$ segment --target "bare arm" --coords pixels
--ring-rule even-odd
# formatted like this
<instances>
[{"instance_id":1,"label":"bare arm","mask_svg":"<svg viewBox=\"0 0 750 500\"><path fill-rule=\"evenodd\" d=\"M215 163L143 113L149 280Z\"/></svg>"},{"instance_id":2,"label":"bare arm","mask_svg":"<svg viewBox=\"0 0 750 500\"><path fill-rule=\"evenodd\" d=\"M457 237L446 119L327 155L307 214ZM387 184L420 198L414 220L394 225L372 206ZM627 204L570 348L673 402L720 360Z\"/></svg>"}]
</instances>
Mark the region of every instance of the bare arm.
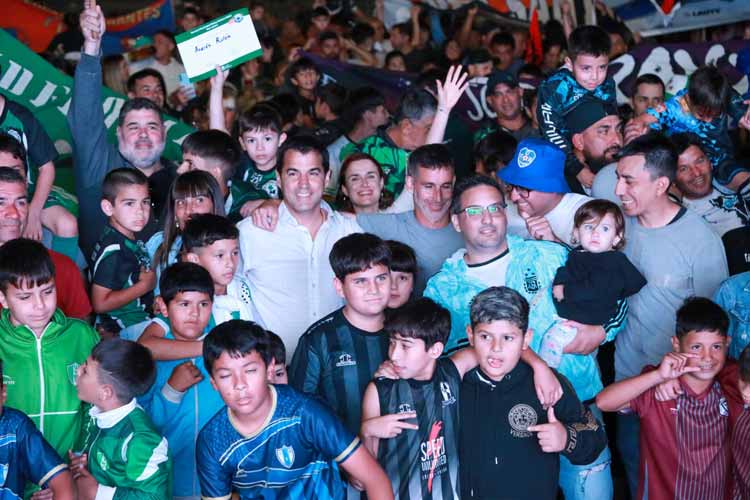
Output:
<instances>
[{"instance_id":1,"label":"bare arm","mask_svg":"<svg viewBox=\"0 0 750 500\"><path fill-rule=\"evenodd\" d=\"M137 341L139 343L147 347L152 352L153 358L160 361L165 360L177 360L198 357L202 357L202 341L184 341L164 338L165 331L161 325L157 322L152 322L144 331Z\"/></svg>"},{"instance_id":2,"label":"bare arm","mask_svg":"<svg viewBox=\"0 0 750 500\"><path fill-rule=\"evenodd\" d=\"M385 472L382 468L365 447L359 447L356 451L343 462L340 465L354 480L363 485L368 497L375 500L390 500L394 498L391 484Z\"/></svg>"},{"instance_id":3,"label":"bare arm","mask_svg":"<svg viewBox=\"0 0 750 500\"><path fill-rule=\"evenodd\" d=\"M363 396L362 411L362 424L360 432L364 444L367 449L373 456L377 456L378 450L379 438L372 435L368 425L368 420L375 418L380 417L381 413L377 389L374 383L370 382L367 387Z\"/></svg>"},{"instance_id":4,"label":"bare arm","mask_svg":"<svg viewBox=\"0 0 750 500\"><path fill-rule=\"evenodd\" d=\"M458 34L457 39L459 44L462 48L466 48L468 44L473 25L474 20L476 15L478 11L478 7L474 6L467 10L467 15Z\"/></svg>"},{"instance_id":5,"label":"bare arm","mask_svg":"<svg viewBox=\"0 0 750 500\"><path fill-rule=\"evenodd\" d=\"M105 313L119 308L133 301L151 291L155 288L155 272L152 270L147 271L142 268L139 277L139 281L134 284L130 287L120 290L113 290L96 284L92 285L92 307L96 313Z\"/></svg>"},{"instance_id":6,"label":"bare arm","mask_svg":"<svg viewBox=\"0 0 750 500\"><path fill-rule=\"evenodd\" d=\"M41 240L42 236L41 215L45 203L49 195L55 179L55 167L53 162L49 161L40 167L38 171L38 177L36 180L34 194L29 207L28 222L23 236L29 238L36 240Z\"/></svg>"},{"instance_id":7,"label":"bare arm","mask_svg":"<svg viewBox=\"0 0 750 500\"><path fill-rule=\"evenodd\" d=\"M449 70L444 82L437 82L438 105L434 119L427 137L426 144L435 144L443 141L446 128L451 110L456 104L468 86L468 74L462 72L462 66L452 66Z\"/></svg>"},{"instance_id":8,"label":"bare arm","mask_svg":"<svg viewBox=\"0 0 750 500\"><path fill-rule=\"evenodd\" d=\"M209 97L209 125L211 129L219 130L228 133L226 126L223 108L223 86L229 71L223 71L217 66L216 68L217 74L209 79L211 87Z\"/></svg>"}]
</instances>

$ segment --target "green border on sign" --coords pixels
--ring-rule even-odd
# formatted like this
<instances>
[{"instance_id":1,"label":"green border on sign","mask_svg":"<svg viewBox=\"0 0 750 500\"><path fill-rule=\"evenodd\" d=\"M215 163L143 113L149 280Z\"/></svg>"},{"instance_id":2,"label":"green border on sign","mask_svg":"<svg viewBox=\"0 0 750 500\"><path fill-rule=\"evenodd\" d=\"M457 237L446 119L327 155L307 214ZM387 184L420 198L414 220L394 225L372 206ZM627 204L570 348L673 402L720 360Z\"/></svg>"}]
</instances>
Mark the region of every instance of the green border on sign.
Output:
<instances>
[{"instance_id":1,"label":"green border on sign","mask_svg":"<svg viewBox=\"0 0 750 500\"><path fill-rule=\"evenodd\" d=\"M241 8L195 28L187 32L182 33L175 36L175 40L178 44L196 37L214 29L229 22L229 20L238 15L249 16L248 8Z\"/></svg>"},{"instance_id":2,"label":"green border on sign","mask_svg":"<svg viewBox=\"0 0 750 500\"><path fill-rule=\"evenodd\" d=\"M257 50L239 57L229 62L222 65L221 68L223 70L231 69L247 61L258 57L263 54L263 48ZM216 68L211 70L195 76L189 79L193 83L216 75Z\"/></svg>"}]
</instances>

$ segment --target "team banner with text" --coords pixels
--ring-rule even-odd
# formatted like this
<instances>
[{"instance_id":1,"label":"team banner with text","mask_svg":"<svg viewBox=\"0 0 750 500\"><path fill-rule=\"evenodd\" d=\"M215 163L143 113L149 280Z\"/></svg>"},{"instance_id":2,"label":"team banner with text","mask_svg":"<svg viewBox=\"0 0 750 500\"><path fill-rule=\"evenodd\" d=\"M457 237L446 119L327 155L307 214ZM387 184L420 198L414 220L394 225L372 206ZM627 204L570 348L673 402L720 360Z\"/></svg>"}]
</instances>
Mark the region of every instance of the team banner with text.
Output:
<instances>
[{"instance_id":1,"label":"team banner with text","mask_svg":"<svg viewBox=\"0 0 750 500\"><path fill-rule=\"evenodd\" d=\"M2 70L0 77L0 93L28 108L41 123L53 141L60 156L59 164L63 165L70 160L72 149L72 141L66 117L70 104L73 79L58 70L5 31L0 28L0 66ZM181 157L181 143L187 135L194 131L193 127L164 114L167 135L164 156L172 161L179 161ZM106 87L102 87L105 122L110 137L114 142L118 115L126 100L125 96L114 92Z\"/></svg>"},{"instance_id":2,"label":"team banner with text","mask_svg":"<svg viewBox=\"0 0 750 500\"><path fill-rule=\"evenodd\" d=\"M172 0L156 0L151 4L136 11L116 17L106 18L106 32L102 39L102 51L104 55L117 54L129 51L133 46L136 39L141 36L149 36L163 29L175 32L175 18Z\"/></svg>"}]
</instances>

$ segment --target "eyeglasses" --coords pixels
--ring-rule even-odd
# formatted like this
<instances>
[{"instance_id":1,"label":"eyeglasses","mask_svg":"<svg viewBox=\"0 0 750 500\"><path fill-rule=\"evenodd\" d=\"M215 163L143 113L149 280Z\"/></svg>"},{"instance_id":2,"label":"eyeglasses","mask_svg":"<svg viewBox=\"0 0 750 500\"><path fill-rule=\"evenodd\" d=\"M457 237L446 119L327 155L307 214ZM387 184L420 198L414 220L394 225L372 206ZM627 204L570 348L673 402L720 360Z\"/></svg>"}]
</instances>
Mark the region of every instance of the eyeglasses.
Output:
<instances>
[{"instance_id":1,"label":"eyeglasses","mask_svg":"<svg viewBox=\"0 0 750 500\"><path fill-rule=\"evenodd\" d=\"M474 218L481 217L485 211L492 217L499 215L502 211L507 206L505 202L499 202L485 206L480 206L476 205L465 207L460 211L463 212L468 216L466 217Z\"/></svg>"},{"instance_id":2,"label":"eyeglasses","mask_svg":"<svg viewBox=\"0 0 750 500\"><path fill-rule=\"evenodd\" d=\"M505 189L508 196L510 197L514 189L521 198L528 199L530 194L530 190L526 188L516 185L508 183L505 183Z\"/></svg>"}]
</instances>

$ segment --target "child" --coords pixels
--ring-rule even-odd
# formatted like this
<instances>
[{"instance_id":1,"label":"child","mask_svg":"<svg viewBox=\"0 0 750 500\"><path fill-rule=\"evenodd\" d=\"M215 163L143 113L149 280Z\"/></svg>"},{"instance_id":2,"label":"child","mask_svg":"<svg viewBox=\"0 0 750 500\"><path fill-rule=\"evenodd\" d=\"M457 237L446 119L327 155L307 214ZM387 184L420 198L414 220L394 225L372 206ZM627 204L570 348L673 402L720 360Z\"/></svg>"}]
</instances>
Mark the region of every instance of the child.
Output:
<instances>
[{"instance_id":1,"label":"child","mask_svg":"<svg viewBox=\"0 0 750 500\"><path fill-rule=\"evenodd\" d=\"M748 108L741 97L729 84L722 72L714 66L704 66L692 73L686 89L680 91L665 103L656 109L649 109L636 119L658 130L664 129L668 135L684 132L695 133L701 140L701 148L707 155L713 167L715 180L736 190L741 183L740 178L735 179L736 175L747 168L739 165L735 159L734 147L728 132L730 122L750 130L750 124L746 115ZM743 181L749 177L746 171L741 177Z\"/></svg>"},{"instance_id":2,"label":"child","mask_svg":"<svg viewBox=\"0 0 750 500\"><path fill-rule=\"evenodd\" d=\"M391 291L388 303L388 309L395 309L400 307L409 301L412 293L417 272L417 264L415 252L411 247L399 241L393 240L386 241L391 253L390 275L391 277Z\"/></svg>"},{"instance_id":3,"label":"child","mask_svg":"<svg viewBox=\"0 0 750 500\"><path fill-rule=\"evenodd\" d=\"M603 389L596 397L596 405L604 411L618 411L629 409L640 417L640 456L638 497L654 500L678 498L707 500L724 498L728 471L729 413L725 397L716 380L726 363L728 317L720 307L706 298L693 297L687 299L676 313L676 336L672 338L673 351L666 354L658 368L649 367L640 375L617 382ZM675 401L656 401L656 385L678 378L683 391Z\"/></svg>"},{"instance_id":4,"label":"child","mask_svg":"<svg viewBox=\"0 0 750 500\"><path fill-rule=\"evenodd\" d=\"M589 325L603 325L617 313L619 301L638 292L647 283L643 276L620 250L624 247L625 222L620 208L611 201L597 199L586 202L578 209L574 217L574 238L581 246L570 252L565 266L559 268L553 282L553 294L558 315L567 320ZM558 367L561 361L563 350L576 336L576 329L563 321L558 322L544 334L539 355L552 367Z\"/></svg>"},{"instance_id":5,"label":"child","mask_svg":"<svg viewBox=\"0 0 750 500\"><path fill-rule=\"evenodd\" d=\"M732 477L734 485L733 499L737 500L750 498L750 449L748 445L750 441L750 346L746 346L738 359L739 371L738 387L743 404L743 410L734 423L733 433L731 440L732 466Z\"/></svg>"},{"instance_id":6,"label":"child","mask_svg":"<svg viewBox=\"0 0 750 500\"><path fill-rule=\"evenodd\" d=\"M315 92L320 78L320 74L315 64L309 58L303 57L293 63L290 67L288 71L290 82L294 88L294 95L302 110L302 112L306 117L308 124L313 125L315 98Z\"/></svg>"},{"instance_id":7,"label":"child","mask_svg":"<svg viewBox=\"0 0 750 500\"><path fill-rule=\"evenodd\" d=\"M200 354L189 360L158 361L156 367L156 380L150 392L138 400L152 420L156 429L167 439L174 464L174 474L172 480L174 497L200 499L200 492L195 465L195 446L200 428L224 405L219 394L212 388ZM214 285L210 274L200 265L181 261L167 268L161 276L161 296L156 298L156 304L164 319L161 324L165 329L164 338L172 340L174 344L194 344L202 349L202 339L209 332Z\"/></svg>"},{"instance_id":8,"label":"child","mask_svg":"<svg viewBox=\"0 0 750 500\"><path fill-rule=\"evenodd\" d=\"M553 406L543 407L536 395L530 366L520 361L522 353L527 350L533 332L528 329L529 304L519 293L507 287L491 287L478 294L472 301L470 307L471 324L467 329L468 338L478 357L479 367L467 373L461 385L459 454L461 494L463 498L491 498L501 491L506 498L555 499L557 495L559 468L558 452L564 455L574 464L590 464L606 446L607 438L603 428L578 399L572 387L564 376L554 373L563 387L563 397Z\"/></svg>"},{"instance_id":9,"label":"child","mask_svg":"<svg viewBox=\"0 0 750 500\"><path fill-rule=\"evenodd\" d=\"M155 273L151 265L151 260L143 242L136 239L136 234L144 228L149 219L151 204L147 177L139 170L132 168L119 168L109 172L103 180L101 209L109 219L91 255L92 306L97 314L110 316L122 330L120 334L124 339L137 340L149 322L149 312L153 299L153 290L156 283Z\"/></svg>"},{"instance_id":10,"label":"child","mask_svg":"<svg viewBox=\"0 0 750 500\"><path fill-rule=\"evenodd\" d=\"M325 406L287 386L269 384L268 378L273 370L266 331L252 322L234 320L215 327L204 341L204 363L213 386L219 392L227 407L218 412L200 431L197 447L197 464L202 493L205 498L228 498L235 491L242 500L261 497L272 486L274 497L333 499L343 498L345 489L339 474L338 467L363 484L370 499L392 499L391 486L382 469L360 444L358 437L346 430L341 422Z\"/></svg>"},{"instance_id":11,"label":"child","mask_svg":"<svg viewBox=\"0 0 750 500\"><path fill-rule=\"evenodd\" d=\"M428 298L420 298L405 305L390 314L384 329L390 340L389 350L390 366L398 379L377 378L368 385L363 399L361 433L367 447L383 466L394 487L396 498L459 498L458 467L458 402L461 380L465 373L477 365L474 352L466 348L450 358L440 358L450 333L451 325L449 312ZM524 351L535 369L549 372L549 368L529 351Z\"/></svg>"},{"instance_id":12,"label":"child","mask_svg":"<svg viewBox=\"0 0 750 500\"><path fill-rule=\"evenodd\" d=\"M319 396L336 414L344 423L349 431L356 434L360 426L362 396L379 365L387 359L388 339L382 332L386 310L390 296L391 280L389 267L391 257L388 245L374 234L356 233L342 238L335 243L330 253L330 263L335 275L334 284L337 292L345 301L345 305L312 325L300 339L290 367L291 386L303 392Z\"/></svg>"},{"instance_id":13,"label":"child","mask_svg":"<svg viewBox=\"0 0 750 500\"><path fill-rule=\"evenodd\" d=\"M134 342L116 338L100 342L93 350L83 366L78 367L76 385L80 400L94 405L89 412L90 418L79 438L79 447L68 453L79 496L83 500L106 498L130 498L142 500L163 500L171 497L171 460L168 454L168 441L157 432L143 410L136 404L136 397L146 393L155 380L155 362L148 349Z\"/></svg>"},{"instance_id":14,"label":"child","mask_svg":"<svg viewBox=\"0 0 750 500\"><path fill-rule=\"evenodd\" d=\"M566 57L566 65L548 78L539 86L536 112L542 137L566 151L565 175L577 178L582 185L590 185L595 174L580 162L572 151L569 125L566 121L566 116L585 94L604 101L611 109L616 109L616 96L614 79L607 77L607 72L611 42L608 34L601 27L587 25L576 28L571 34L568 41L568 49L569 57Z\"/></svg>"},{"instance_id":15,"label":"child","mask_svg":"<svg viewBox=\"0 0 750 500\"><path fill-rule=\"evenodd\" d=\"M279 335L267 330L269 345L270 355L274 365L274 370L269 378L269 382L275 384L289 384L288 376L288 372L286 364L286 350L283 341Z\"/></svg>"},{"instance_id":16,"label":"child","mask_svg":"<svg viewBox=\"0 0 750 500\"><path fill-rule=\"evenodd\" d=\"M75 392L75 368L84 362L99 339L95 331L84 322L66 317L60 310L56 310L56 296L55 269L48 253L41 243L26 239L14 239L0 246L0 300L4 307L0 316L0 359L4 360L4 384L7 389L7 404L31 416L32 420L56 452L62 456L71 448L85 420L84 408Z\"/></svg>"},{"instance_id":17,"label":"child","mask_svg":"<svg viewBox=\"0 0 750 500\"><path fill-rule=\"evenodd\" d=\"M189 219L182 233L182 260L203 266L209 273L214 285L213 303L211 315L213 325L218 325L231 319L251 320L258 316L254 311L249 287L242 277L235 275L239 261L238 228L225 217L211 214L197 214ZM163 339L166 327L157 321L150 323L144 332L143 344L147 346L158 360L171 360L195 357L201 355L201 347L194 342L184 343Z\"/></svg>"},{"instance_id":18,"label":"child","mask_svg":"<svg viewBox=\"0 0 750 500\"><path fill-rule=\"evenodd\" d=\"M31 481L50 491L56 500L65 499L73 499L73 481L67 466L34 425L32 421L21 411L4 406L6 399L6 387L3 377L2 359L0 362L0 434L2 441L0 448L0 461L3 465L3 477L2 492L3 498L23 498L25 486Z\"/></svg>"}]
</instances>

